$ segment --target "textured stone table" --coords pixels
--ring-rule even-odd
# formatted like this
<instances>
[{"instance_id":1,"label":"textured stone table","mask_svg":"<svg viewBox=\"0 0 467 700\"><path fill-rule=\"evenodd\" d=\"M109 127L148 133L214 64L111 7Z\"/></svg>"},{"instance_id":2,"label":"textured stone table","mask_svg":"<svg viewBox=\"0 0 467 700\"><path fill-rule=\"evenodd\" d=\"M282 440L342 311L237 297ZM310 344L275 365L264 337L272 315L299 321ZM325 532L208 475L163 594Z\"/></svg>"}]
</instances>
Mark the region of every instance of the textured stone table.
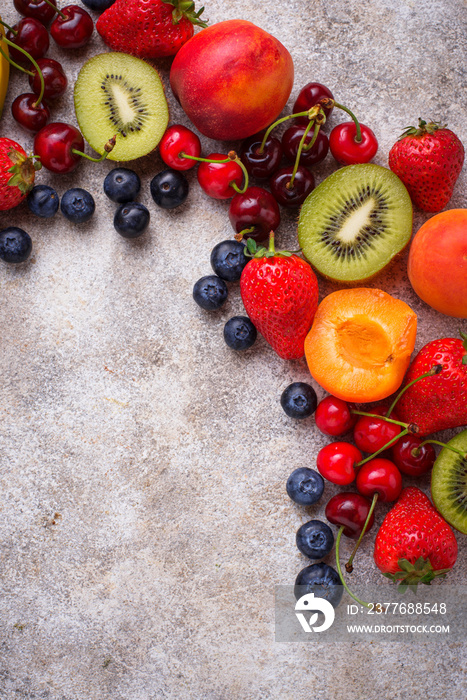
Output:
<instances>
[{"instance_id":1,"label":"textured stone table","mask_svg":"<svg viewBox=\"0 0 467 700\"><path fill-rule=\"evenodd\" d=\"M209 255L214 244L232 235L225 205L203 195L191 170L189 200L179 211L157 211L149 195L149 180L163 166L156 153L133 164L144 182L140 200L151 209L151 229L139 240L127 241L116 234L111 223L115 206L102 194L102 179L113 164L81 165L76 173L58 178L40 172L38 182L54 184L61 195L69 186L84 185L96 197L97 213L89 224L73 227L60 214L50 221L38 221L23 207L0 215L0 229L14 222L30 232L35 247L29 263L15 267L0 264L0 343L2 378L0 437L1 491L0 697L59 700L155 700L161 698L208 700L285 699L312 696L320 700L405 699L412 688L436 698L465 698L465 648L461 642L407 643L279 644L274 641L274 585L291 583L307 561L294 547L295 530L312 515L323 516L323 506L306 512L293 505L284 493L285 480L294 467L313 465L317 450L328 441L315 430L312 418L300 424L285 417L278 398L290 381L310 379L304 362L282 362L262 339L246 354L236 354L225 346L221 331L226 320L243 309L235 284L225 308L213 314L202 312L190 298L194 281L210 272ZM447 0L440 4L408 0L355 2L291 0L272 4L210 0L205 13L211 23L230 18L247 18L274 34L291 50L297 74L288 110L305 82L322 81L377 134L381 146L375 161L386 166L388 151L401 129L421 116L447 122L466 144L466 3ZM406 300L420 316L416 350L435 337L457 334L459 322L432 311L411 292L403 260L370 283ZM72 55L51 46L50 56L63 60L72 84L84 59L106 49L96 34L89 47ZM379 581L372 560L372 534L362 550L355 581ZM284 213L278 237L282 246L296 246L296 213ZM32 148L32 138L16 128L6 105L0 132ZM189 124L168 90L169 60L160 63L173 121ZM459 537L459 560L449 580L462 584L467 571L465 538ZM54 110L54 118L74 121L71 90ZM449 207L467 207L465 167ZM8 102L25 89L25 78L13 75ZM11 0L3 0L2 15L9 24L18 19ZM331 158L316 170L319 181L335 168ZM337 286L320 280L321 298ZM206 151L226 147L203 139ZM428 217L416 211L414 230ZM387 508L380 507L376 520L380 523ZM428 493L429 480L420 483Z\"/></svg>"}]
</instances>

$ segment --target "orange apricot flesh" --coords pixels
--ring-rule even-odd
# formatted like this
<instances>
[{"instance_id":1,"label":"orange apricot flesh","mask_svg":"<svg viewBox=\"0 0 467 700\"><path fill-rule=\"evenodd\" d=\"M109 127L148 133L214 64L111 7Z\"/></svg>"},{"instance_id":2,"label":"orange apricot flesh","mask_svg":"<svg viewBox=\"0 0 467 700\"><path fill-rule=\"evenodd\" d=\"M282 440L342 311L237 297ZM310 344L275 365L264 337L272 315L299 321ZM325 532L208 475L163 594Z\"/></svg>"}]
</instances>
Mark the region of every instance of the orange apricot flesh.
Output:
<instances>
[{"instance_id":1,"label":"orange apricot flesh","mask_svg":"<svg viewBox=\"0 0 467 700\"><path fill-rule=\"evenodd\" d=\"M378 401L389 396L399 388L409 364L416 338L417 320L415 312L405 303L378 289L356 288L337 291L325 297L319 306L312 326L305 340L305 355L311 375L329 393L343 400L359 403Z\"/></svg>"}]
</instances>

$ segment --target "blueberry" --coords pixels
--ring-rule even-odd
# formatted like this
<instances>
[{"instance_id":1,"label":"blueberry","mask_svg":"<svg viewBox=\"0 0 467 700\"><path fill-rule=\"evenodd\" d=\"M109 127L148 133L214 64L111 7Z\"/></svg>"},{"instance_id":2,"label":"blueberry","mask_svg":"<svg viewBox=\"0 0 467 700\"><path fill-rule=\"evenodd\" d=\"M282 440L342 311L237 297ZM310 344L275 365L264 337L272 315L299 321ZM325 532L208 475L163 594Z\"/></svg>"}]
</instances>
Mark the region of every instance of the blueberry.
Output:
<instances>
[{"instance_id":1,"label":"blueberry","mask_svg":"<svg viewBox=\"0 0 467 700\"><path fill-rule=\"evenodd\" d=\"M0 258L9 263L20 263L26 260L30 255L32 248L32 242L28 233L17 227L8 227L0 231Z\"/></svg>"},{"instance_id":2,"label":"blueberry","mask_svg":"<svg viewBox=\"0 0 467 700\"><path fill-rule=\"evenodd\" d=\"M37 185L32 188L27 197L27 204L30 210L33 214L43 218L50 218L54 216L58 210L59 206L59 198L57 192L52 187L45 185Z\"/></svg>"},{"instance_id":3,"label":"blueberry","mask_svg":"<svg viewBox=\"0 0 467 700\"><path fill-rule=\"evenodd\" d=\"M296 543L297 547L301 553L313 560L321 559L328 555L334 546L334 536L330 526L319 520L314 519L300 526L296 534Z\"/></svg>"},{"instance_id":4,"label":"blueberry","mask_svg":"<svg viewBox=\"0 0 467 700\"><path fill-rule=\"evenodd\" d=\"M314 593L315 596L327 599L335 609L339 604L343 594L343 589L338 572L332 567L322 562L309 565L300 571L295 581L294 594L297 600L307 593Z\"/></svg>"},{"instance_id":5,"label":"blueberry","mask_svg":"<svg viewBox=\"0 0 467 700\"><path fill-rule=\"evenodd\" d=\"M128 202L119 206L114 217L114 226L117 232L124 237L129 238L136 238L143 234L149 224L150 218L150 214L147 208L142 204L135 202Z\"/></svg>"},{"instance_id":6,"label":"blueberry","mask_svg":"<svg viewBox=\"0 0 467 700\"><path fill-rule=\"evenodd\" d=\"M186 200L189 190L189 185L187 179L181 172L172 169L168 169L157 174L152 180L150 184L150 189L153 200L159 206L166 209L171 209L179 206Z\"/></svg>"},{"instance_id":7,"label":"blueberry","mask_svg":"<svg viewBox=\"0 0 467 700\"><path fill-rule=\"evenodd\" d=\"M195 284L193 290L193 297L196 303L202 308L206 310L215 310L220 308L226 301L228 293L227 287L224 281L215 275L201 277Z\"/></svg>"},{"instance_id":8,"label":"blueberry","mask_svg":"<svg viewBox=\"0 0 467 700\"><path fill-rule=\"evenodd\" d=\"M82 0L83 4L90 9L97 12L102 12L107 9L113 4L114 4L115 0Z\"/></svg>"},{"instance_id":9,"label":"blueberry","mask_svg":"<svg viewBox=\"0 0 467 700\"><path fill-rule=\"evenodd\" d=\"M137 173L132 170L122 167L117 167L110 171L104 179L103 188L105 193L110 200L119 203L125 203L135 200L140 190L141 182Z\"/></svg>"},{"instance_id":10,"label":"blueberry","mask_svg":"<svg viewBox=\"0 0 467 700\"><path fill-rule=\"evenodd\" d=\"M318 472L306 467L302 467L294 470L287 480L286 487L287 492L292 501L300 505L307 506L317 503L320 499L324 490L324 479Z\"/></svg>"},{"instance_id":11,"label":"blueberry","mask_svg":"<svg viewBox=\"0 0 467 700\"><path fill-rule=\"evenodd\" d=\"M218 276L227 281L236 281L240 280L241 274L249 259L244 255L245 244L234 240L227 240L217 244L212 250L210 259L211 265L214 271Z\"/></svg>"},{"instance_id":12,"label":"blueberry","mask_svg":"<svg viewBox=\"0 0 467 700\"><path fill-rule=\"evenodd\" d=\"M235 316L228 320L224 327L224 339L227 345L231 348L238 351L250 348L255 342L257 335L257 330L249 318L242 316Z\"/></svg>"},{"instance_id":13,"label":"blueberry","mask_svg":"<svg viewBox=\"0 0 467 700\"><path fill-rule=\"evenodd\" d=\"M95 203L91 194L82 188L71 188L62 195L61 205L60 205L62 214L73 223L83 223L88 221L94 213L95 209Z\"/></svg>"},{"instance_id":14,"label":"blueberry","mask_svg":"<svg viewBox=\"0 0 467 700\"><path fill-rule=\"evenodd\" d=\"M282 393L280 402L283 409L288 416L292 418L301 419L307 418L313 414L317 407L317 396L313 387L306 383L302 382L296 382L289 385Z\"/></svg>"}]
</instances>

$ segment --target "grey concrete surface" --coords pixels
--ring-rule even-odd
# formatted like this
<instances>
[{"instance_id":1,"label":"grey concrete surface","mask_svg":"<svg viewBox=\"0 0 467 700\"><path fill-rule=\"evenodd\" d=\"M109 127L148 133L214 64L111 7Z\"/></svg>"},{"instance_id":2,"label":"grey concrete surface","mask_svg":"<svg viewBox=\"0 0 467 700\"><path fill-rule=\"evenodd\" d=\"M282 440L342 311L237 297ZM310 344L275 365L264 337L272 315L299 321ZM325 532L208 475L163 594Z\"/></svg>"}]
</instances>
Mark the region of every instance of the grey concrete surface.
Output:
<instances>
[{"instance_id":1,"label":"grey concrete surface","mask_svg":"<svg viewBox=\"0 0 467 700\"><path fill-rule=\"evenodd\" d=\"M221 333L226 319L243 309L235 284L226 307L212 315L201 311L190 298L194 281L210 272L209 255L214 244L231 236L226 203L211 201L200 190L191 170L189 201L177 212L158 211L149 195L149 181L163 167L157 153L133 163L143 182L140 200L151 209L151 229L138 241L123 240L112 228L114 205L103 196L102 181L112 164L82 165L72 174L58 178L41 171L36 181L54 184L61 195L69 186L84 185L96 197L97 213L89 224L74 227L59 214L51 221L38 221L24 206L0 214L0 228L13 223L29 230L35 246L29 263L15 267L0 263L0 341L2 385L0 405L0 699L145 700L191 698L198 700L288 699L311 696L320 700L401 699L409 696L459 699L467 696L464 643L441 642L325 644L321 639L305 644L279 644L274 641L274 585L291 583L307 561L294 547L295 530L312 515L324 516L324 505L307 512L291 504L285 493L285 480L294 467L313 465L317 450L327 442L310 419L299 424L287 418L279 406L280 393L293 380L310 380L304 361L282 362L262 339L242 356L225 347ZM387 153L401 129L421 116L446 122L466 144L466 2L295 0L270 4L209 0L205 12L211 23L230 18L247 18L277 36L291 51L297 72L288 110L305 82L322 81L377 134L381 147L374 162L387 166ZM370 284L406 300L419 315L417 349L433 338L457 334L459 322L431 310L410 291L404 257ZM87 48L70 54L52 45L49 55L64 62L72 86L83 60L106 49L97 34ZM0 133L32 149L32 138L14 124L7 105L26 87L23 76L13 75ZM354 581L380 581L372 561L372 533L363 547ZM296 246L296 214L284 212L278 238L282 246ZM466 539L459 535L459 558L449 580L462 585L467 572ZM169 60L159 62L174 122L189 123L168 89ZM72 88L54 109L54 118L73 121ZM467 207L465 167L448 208ZM3 0L1 14L8 23L18 19L11 0ZM316 172L318 182L335 168L330 156ZM337 287L320 279L320 298ZM227 146L202 139L206 152ZM429 216L415 211L414 230ZM387 508L380 507L376 520L380 523Z\"/></svg>"}]
</instances>

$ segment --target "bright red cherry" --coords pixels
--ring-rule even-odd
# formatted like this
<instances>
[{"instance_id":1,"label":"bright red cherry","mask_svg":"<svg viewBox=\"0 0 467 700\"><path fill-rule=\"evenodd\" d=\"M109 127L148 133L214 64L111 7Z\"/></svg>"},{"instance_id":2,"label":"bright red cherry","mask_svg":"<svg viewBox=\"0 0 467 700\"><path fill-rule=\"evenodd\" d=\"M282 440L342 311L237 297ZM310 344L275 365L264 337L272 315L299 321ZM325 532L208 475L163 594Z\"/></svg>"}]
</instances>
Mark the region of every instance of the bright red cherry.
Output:
<instances>
[{"instance_id":1,"label":"bright red cherry","mask_svg":"<svg viewBox=\"0 0 467 700\"><path fill-rule=\"evenodd\" d=\"M52 23L50 29L51 36L61 48L75 49L85 46L88 42L94 30L94 24L90 15L81 7L77 5L69 5L62 9Z\"/></svg>"},{"instance_id":2,"label":"bright red cherry","mask_svg":"<svg viewBox=\"0 0 467 700\"><path fill-rule=\"evenodd\" d=\"M375 135L371 129L363 124L360 124L361 134L361 142L356 141L357 133L355 122L351 121L342 123L334 127L329 138L329 146L332 154L337 161L344 165L363 163L367 163L375 156L378 149L378 142Z\"/></svg>"},{"instance_id":3,"label":"bright red cherry","mask_svg":"<svg viewBox=\"0 0 467 700\"><path fill-rule=\"evenodd\" d=\"M240 166L234 160L230 160L226 163L217 163L201 162L198 169L197 175L198 181L202 189L210 196L215 199L228 199L234 196L236 192L231 183L234 183L240 188L243 181L243 172ZM227 159L227 155L216 153L213 153L207 156L208 160L218 161Z\"/></svg>"},{"instance_id":4,"label":"bright red cherry","mask_svg":"<svg viewBox=\"0 0 467 700\"><path fill-rule=\"evenodd\" d=\"M173 169L183 171L193 168L197 163L197 161L182 157L181 153L192 156L199 157L201 153L201 145L199 137L192 131L183 125L175 124L167 129L162 138L159 144L159 149L160 155L165 164Z\"/></svg>"},{"instance_id":5,"label":"bright red cherry","mask_svg":"<svg viewBox=\"0 0 467 700\"><path fill-rule=\"evenodd\" d=\"M358 491L363 495L369 497L373 497L377 492L379 501L386 502L390 502L396 500L399 496L402 489L402 477L400 472L394 463L387 459L376 457L361 466L357 475L356 483Z\"/></svg>"},{"instance_id":6,"label":"bright red cherry","mask_svg":"<svg viewBox=\"0 0 467 700\"><path fill-rule=\"evenodd\" d=\"M287 208L296 208L302 204L310 192L314 189L315 183L313 175L304 167L299 165L291 187L290 184L293 171L293 166L291 165L280 169L273 175L269 182L272 195L273 195L277 202Z\"/></svg>"},{"instance_id":7,"label":"bright red cherry","mask_svg":"<svg viewBox=\"0 0 467 700\"><path fill-rule=\"evenodd\" d=\"M12 27L12 30L8 30L6 36L10 41L23 49L31 55L36 61L45 55L49 47L49 36L46 28L39 20L29 17L25 17ZM30 67L32 62L21 52L10 46L9 48L10 56L13 61L24 67Z\"/></svg>"},{"instance_id":8,"label":"bright red cherry","mask_svg":"<svg viewBox=\"0 0 467 700\"><path fill-rule=\"evenodd\" d=\"M264 189L256 186L246 188L248 189L243 193L237 193L233 198L230 204L229 211L229 218L234 230L238 233L252 228L253 230L245 234L245 238L252 238L257 241L262 241L269 236L270 231L275 231L279 225L281 220L279 207L271 193Z\"/></svg>"},{"instance_id":9,"label":"bright red cherry","mask_svg":"<svg viewBox=\"0 0 467 700\"><path fill-rule=\"evenodd\" d=\"M17 97L12 104L11 109L13 117L21 126L32 133L36 133L46 125L50 117L50 112L47 106L41 102L40 104L36 106L38 96L33 93L25 93Z\"/></svg>"},{"instance_id":10,"label":"bright red cherry","mask_svg":"<svg viewBox=\"0 0 467 700\"><path fill-rule=\"evenodd\" d=\"M84 148L84 141L82 135L74 126L60 122L54 122L47 125L37 133L34 142L34 153L40 158L41 164L49 170L53 172L62 174L67 173L75 169L81 159L81 155L73 152L76 150L82 152Z\"/></svg>"},{"instance_id":11,"label":"bright red cherry","mask_svg":"<svg viewBox=\"0 0 467 700\"><path fill-rule=\"evenodd\" d=\"M355 465L363 459L362 454L355 446L350 443L344 442L334 442L320 449L317 456L317 468L321 475L332 483L340 485L348 485L354 481L356 474L356 470Z\"/></svg>"},{"instance_id":12,"label":"bright red cherry","mask_svg":"<svg viewBox=\"0 0 467 700\"><path fill-rule=\"evenodd\" d=\"M388 442L401 433L401 426L387 421L383 418L388 410L383 407L379 406L368 411L376 415L375 417L359 416L354 428L354 440L358 448L364 452L371 454L385 447ZM397 420L396 416L393 412L390 417Z\"/></svg>"},{"instance_id":13,"label":"bright red cherry","mask_svg":"<svg viewBox=\"0 0 467 700\"><path fill-rule=\"evenodd\" d=\"M324 398L318 405L315 414L315 421L318 428L322 433L332 436L340 436L351 430L357 421L357 417L351 413L352 405L336 397L330 395Z\"/></svg>"},{"instance_id":14,"label":"bright red cherry","mask_svg":"<svg viewBox=\"0 0 467 700\"><path fill-rule=\"evenodd\" d=\"M432 445L428 443L421 445L423 439L415 435L409 434L399 439L393 446L391 451L394 461L401 472L407 475L415 477L419 476L427 472L432 468L436 458L436 453Z\"/></svg>"},{"instance_id":15,"label":"bright red cherry","mask_svg":"<svg viewBox=\"0 0 467 700\"><path fill-rule=\"evenodd\" d=\"M56 5L56 0L50 0L50 4L44 0L13 0L13 3L17 11L24 16L34 18L44 24L48 24L57 13Z\"/></svg>"},{"instance_id":16,"label":"bright red cherry","mask_svg":"<svg viewBox=\"0 0 467 700\"><path fill-rule=\"evenodd\" d=\"M250 176L259 179L265 179L271 176L279 167L282 157L282 146L280 141L276 137L269 136L266 141L263 150L261 150L262 141L264 135L260 134L256 134L243 142L241 146L239 155L247 170Z\"/></svg>"},{"instance_id":17,"label":"bright red cherry","mask_svg":"<svg viewBox=\"0 0 467 700\"><path fill-rule=\"evenodd\" d=\"M304 86L300 92L293 106L292 113L296 113L306 111L313 107L323 98L334 99L330 90L325 86L319 83L311 82ZM309 123L309 119L306 117L298 117L294 120L296 124L301 124L305 126ZM333 107L323 109L327 119L328 119L333 109Z\"/></svg>"},{"instance_id":18,"label":"bright red cherry","mask_svg":"<svg viewBox=\"0 0 467 700\"><path fill-rule=\"evenodd\" d=\"M327 154L329 149L329 143L327 135L320 129L315 142L310 150L302 150L299 161L300 164L310 167L323 161ZM284 156L293 163L295 163L296 158L301 140L307 127L300 125L293 125L286 130L282 138L282 144ZM313 128L307 134L304 145L309 144L313 137Z\"/></svg>"},{"instance_id":19,"label":"bright red cherry","mask_svg":"<svg viewBox=\"0 0 467 700\"><path fill-rule=\"evenodd\" d=\"M357 539L362 531L370 510L371 504L365 497L357 493L343 492L345 493L339 493L332 497L326 506L325 511L325 515L328 521L339 526L344 526L343 534L352 539ZM374 514L372 513L366 532L370 530L374 522Z\"/></svg>"},{"instance_id":20,"label":"bright red cherry","mask_svg":"<svg viewBox=\"0 0 467 700\"><path fill-rule=\"evenodd\" d=\"M53 59L43 58L37 61L43 75L45 86L44 95L44 99L48 100L52 100L57 98L64 94L68 85L68 81L61 64ZM41 85L39 76L37 70L33 68L33 74L29 79L30 86L35 94L39 96L41 89Z\"/></svg>"}]
</instances>

